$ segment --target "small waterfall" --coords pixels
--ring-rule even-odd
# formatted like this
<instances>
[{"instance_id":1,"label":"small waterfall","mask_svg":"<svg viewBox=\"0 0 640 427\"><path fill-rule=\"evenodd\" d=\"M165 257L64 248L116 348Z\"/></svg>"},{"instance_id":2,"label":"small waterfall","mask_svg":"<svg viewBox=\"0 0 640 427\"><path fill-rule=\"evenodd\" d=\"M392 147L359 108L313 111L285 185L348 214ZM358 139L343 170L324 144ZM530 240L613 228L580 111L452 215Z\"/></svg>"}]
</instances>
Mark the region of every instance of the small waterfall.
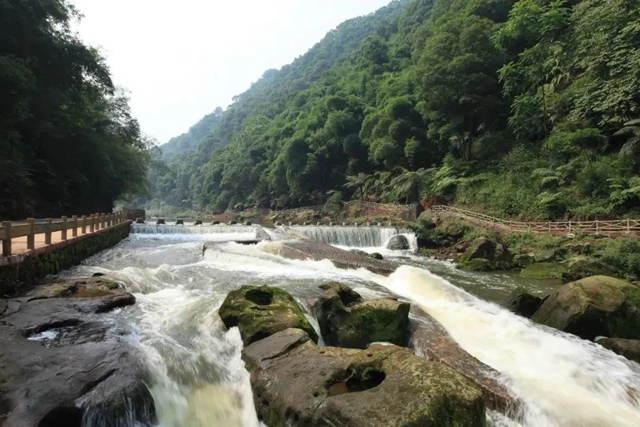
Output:
<instances>
[{"instance_id":1,"label":"small waterfall","mask_svg":"<svg viewBox=\"0 0 640 427\"><path fill-rule=\"evenodd\" d=\"M131 234L223 234L246 233L255 233L257 229L253 226L235 225L166 225L144 224L132 224L131 229Z\"/></svg>"},{"instance_id":2,"label":"small waterfall","mask_svg":"<svg viewBox=\"0 0 640 427\"><path fill-rule=\"evenodd\" d=\"M406 234L410 242L415 240L415 236L406 229L387 227L353 227L331 226L299 226L291 228L298 233L312 240L339 246L362 248L385 247L390 238L399 234Z\"/></svg>"}]
</instances>

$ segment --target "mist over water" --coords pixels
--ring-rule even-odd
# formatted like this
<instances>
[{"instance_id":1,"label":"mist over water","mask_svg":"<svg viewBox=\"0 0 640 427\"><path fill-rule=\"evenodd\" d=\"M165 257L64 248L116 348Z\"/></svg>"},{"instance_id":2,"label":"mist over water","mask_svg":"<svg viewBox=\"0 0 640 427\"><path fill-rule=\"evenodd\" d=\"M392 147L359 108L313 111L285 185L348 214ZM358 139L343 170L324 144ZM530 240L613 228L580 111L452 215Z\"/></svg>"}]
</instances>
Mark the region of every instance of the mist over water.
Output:
<instances>
[{"instance_id":1,"label":"mist over water","mask_svg":"<svg viewBox=\"0 0 640 427\"><path fill-rule=\"evenodd\" d=\"M456 276L441 265L432 264L441 275L432 274L409 253L395 253L398 261L407 263L387 278L364 270L339 270L329 261L299 261L277 257L278 241L249 246L223 241L251 235L251 230L241 229L237 232L185 233L137 233L116 247L88 260L69 274L105 273L123 283L138 299L137 305L112 314L115 322L129 333L125 337L137 346L149 371L151 389L158 409L159 427L260 426L255 412L248 374L240 357L242 344L237 328L226 331L216 312L228 292L246 284L278 286L290 292L306 308L309 299L320 294L318 285L335 279L353 287L367 299L394 293L411 300L443 324L452 336L465 350L500 372L511 393L525 402L522 418L514 422L496 413L488 413L489 426L555 427L640 426L640 411L637 391L640 387L640 367L597 345L560 332L536 325L456 286ZM376 237L351 237L344 228L342 238L368 246L379 241L379 251L390 257L394 252L385 250L382 232ZM509 278L483 275L476 281L475 287L505 286ZM464 288L473 292L472 277L467 277ZM203 242L212 242L203 254Z\"/></svg>"}]
</instances>

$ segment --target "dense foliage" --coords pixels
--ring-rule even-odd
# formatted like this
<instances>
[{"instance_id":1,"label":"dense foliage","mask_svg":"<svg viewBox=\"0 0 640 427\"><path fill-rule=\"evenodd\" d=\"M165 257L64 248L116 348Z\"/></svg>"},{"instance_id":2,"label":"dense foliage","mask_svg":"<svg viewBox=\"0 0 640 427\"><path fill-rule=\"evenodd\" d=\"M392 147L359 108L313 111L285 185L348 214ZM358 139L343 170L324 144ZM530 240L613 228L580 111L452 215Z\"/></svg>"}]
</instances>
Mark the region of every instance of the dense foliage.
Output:
<instances>
[{"instance_id":1,"label":"dense foliage","mask_svg":"<svg viewBox=\"0 0 640 427\"><path fill-rule=\"evenodd\" d=\"M636 0L416 0L394 3L376 14L346 23L308 53L280 71L270 71L225 111L220 110L164 148L169 161L153 173L154 195L175 206L213 210L251 206L280 208L323 203L338 196L388 202L415 202L419 200L466 205L498 215L538 218L613 216L640 213L640 3Z\"/></svg>"},{"instance_id":2,"label":"dense foliage","mask_svg":"<svg viewBox=\"0 0 640 427\"><path fill-rule=\"evenodd\" d=\"M106 65L96 50L84 45L70 28L70 22L77 17L77 12L64 0L39 1L35 0L0 0L0 218L16 218L54 216L110 211L115 199L127 194L145 190L147 171L147 143L142 136L137 121L131 117L126 98L115 89Z\"/></svg>"}]
</instances>

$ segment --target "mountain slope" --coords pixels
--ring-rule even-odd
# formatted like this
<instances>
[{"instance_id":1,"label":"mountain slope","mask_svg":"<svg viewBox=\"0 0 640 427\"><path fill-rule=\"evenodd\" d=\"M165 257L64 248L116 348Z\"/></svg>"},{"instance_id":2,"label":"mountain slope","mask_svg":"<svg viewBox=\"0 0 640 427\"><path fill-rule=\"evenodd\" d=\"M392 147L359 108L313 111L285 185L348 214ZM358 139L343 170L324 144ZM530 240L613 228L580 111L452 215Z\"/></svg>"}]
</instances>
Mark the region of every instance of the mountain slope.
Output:
<instances>
[{"instance_id":1,"label":"mountain slope","mask_svg":"<svg viewBox=\"0 0 640 427\"><path fill-rule=\"evenodd\" d=\"M171 140L162 147L166 159L170 159L179 153L193 148L207 136L211 139L206 145L213 147L229 143L232 135L241 128L248 118L259 113L272 118L282 111L290 95L306 88L334 65L340 63L369 36L375 33L381 23L395 19L409 4L409 0L394 0L387 6L369 15L355 18L340 24L336 29L331 31L305 54L279 70L269 70L245 92L235 97L234 102L226 111L218 111L206 116L186 133Z\"/></svg>"},{"instance_id":2,"label":"mountain slope","mask_svg":"<svg viewBox=\"0 0 640 427\"><path fill-rule=\"evenodd\" d=\"M381 202L413 202L424 200L465 205L497 215L534 218L585 217L637 214L640 206L640 73L640 5L622 0L553 1L549 0L413 0L396 19L384 22L354 50L322 73L314 74L312 65L282 81L271 71L223 114L218 125L199 143L192 156L171 164L174 172L189 182L165 187L180 192L179 204L214 210L252 206L280 208L339 201L357 197ZM166 190L160 195L168 201Z\"/></svg>"}]
</instances>

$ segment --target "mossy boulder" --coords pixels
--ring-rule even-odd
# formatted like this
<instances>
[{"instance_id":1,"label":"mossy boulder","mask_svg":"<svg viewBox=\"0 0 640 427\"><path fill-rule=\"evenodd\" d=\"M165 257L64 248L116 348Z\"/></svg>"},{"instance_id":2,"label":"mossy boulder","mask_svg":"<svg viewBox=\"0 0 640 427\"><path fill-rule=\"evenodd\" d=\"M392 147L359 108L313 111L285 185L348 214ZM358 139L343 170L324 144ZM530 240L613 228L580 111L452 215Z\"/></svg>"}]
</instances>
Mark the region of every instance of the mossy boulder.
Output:
<instances>
[{"instance_id":1,"label":"mossy boulder","mask_svg":"<svg viewBox=\"0 0 640 427\"><path fill-rule=\"evenodd\" d=\"M461 257L459 262L463 269L479 271L506 270L512 268L513 262L513 257L503 245L491 239L482 237L474 240ZM485 260L489 263L481 262L472 262L476 260ZM480 270L477 268L483 268Z\"/></svg>"},{"instance_id":2,"label":"mossy boulder","mask_svg":"<svg viewBox=\"0 0 640 427\"><path fill-rule=\"evenodd\" d=\"M484 272L494 271L494 266L490 261L486 259L478 258L479 259L474 259L466 261L459 261L456 268L467 271Z\"/></svg>"},{"instance_id":3,"label":"mossy boulder","mask_svg":"<svg viewBox=\"0 0 640 427\"><path fill-rule=\"evenodd\" d=\"M528 254L520 254L515 256L513 260L514 266L521 268L525 268L535 263L535 260L533 256Z\"/></svg>"},{"instance_id":4,"label":"mossy boulder","mask_svg":"<svg viewBox=\"0 0 640 427\"><path fill-rule=\"evenodd\" d=\"M528 266L524 268L521 272L521 276L526 278L537 279L562 279L563 274L567 267L561 264L551 263L536 263Z\"/></svg>"},{"instance_id":5,"label":"mossy boulder","mask_svg":"<svg viewBox=\"0 0 640 427\"><path fill-rule=\"evenodd\" d=\"M410 249L410 245L408 239L403 235L394 235L389 241L387 245L387 249L392 250L397 250L399 251L404 250L408 250Z\"/></svg>"},{"instance_id":6,"label":"mossy boulder","mask_svg":"<svg viewBox=\"0 0 640 427\"><path fill-rule=\"evenodd\" d=\"M640 290L637 286L615 278L604 276L595 276L564 285L552 293L536 312L533 317L533 321L577 335L585 339L593 340L598 336L621 338L640 339Z\"/></svg>"},{"instance_id":7,"label":"mossy boulder","mask_svg":"<svg viewBox=\"0 0 640 427\"><path fill-rule=\"evenodd\" d=\"M562 274L563 281L576 281L585 278L598 275L611 276L615 276L615 272L612 267L596 259L583 256L580 256L569 259L563 263L566 269Z\"/></svg>"},{"instance_id":8,"label":"mossy boulder","mask_svg":"<svg viewBox=\"0 0 640 427\"><path fill-rule=\"evenodd\" d=\"M535 254L535 258L536 262L541 263L549 263L553 262L562 261L568 252L568 248L558 247L556 248L546 249L539 252Z\"/></svg>"},{"instance_id":9,"label":"mossy boulder","mask_svg":"<svg viewBox=\"0 0 640 427\"><path fill-rule=\"evenodd\" d=\"M636 340L615 338L607 338L596 341L597 343L610 350L630 360L640 363L640 340Z\"/></svg>"},{"instance_id":10,"label":"mossy boulder","mask_svg":"<svg viewBox=\"0 0 640 427\"><path fill-rule=\"evenodd\" d=\"M369 344L375 342L387 342L403 346L407 345L409 337L409 316L410 304L391 299L380 299L364 301L360 295L345 285L337 283L330 283L320 286L326 292L317 300L313 308L317 318L323 338L327 344L350 348L364 348Z\"/></svg>"},{"instance_id":11,"label":"mossy boulder","mask_svg":"<svg viewBox=\"0 0 640 427\"><path fill-rule=\"evenodd\" d=\"M316 346L310 342L302 330L286 330L244 348L243 356L251 373L251 381L255 405L260 418L271 427L321 427L338 426L361 427L482 427L486 426L485 403L483 393L462 375L446 365L418 357L409 349L386 345L373 345L363 350Z\"/></svg>"},{"instance_id":12,"label":"mossy boulder","mask_svg":"<svg viewBox=\"0 0 640 427\"><path fill-rule=\"evenodd\" d=\"M376 252L372 253L368 256L370 257L377 260L382 260L385 258L379 253Z\"/></svg>"},{"instance_id":13,"label":"mossy boulder","mask_svg":"<svg viewBox=\"0 0 640 427\"><path fill-rule=\"evenodd\" d=\"M503 304L503 306L514 313L524 317L529 318L536 312L543 302L543 298L534 295L522 287L518 287L513 291L509 297Z\"/></svg>"},{"instance_id":14,"label":"mossy boulder","mask_svg":"<svg viewBox=\"0 0 640 427\"><path fill-rule=\"evenodd\" d=\"M268 286L244 286L239 289L229 293L219 310L219 315L227 328L238 327L245 346L265 338L277 332L292 328L297 328L305 331L312 340L317 341L318 337L315 331L292 296L284 290Z\"/></svg>"}]
</instances>

